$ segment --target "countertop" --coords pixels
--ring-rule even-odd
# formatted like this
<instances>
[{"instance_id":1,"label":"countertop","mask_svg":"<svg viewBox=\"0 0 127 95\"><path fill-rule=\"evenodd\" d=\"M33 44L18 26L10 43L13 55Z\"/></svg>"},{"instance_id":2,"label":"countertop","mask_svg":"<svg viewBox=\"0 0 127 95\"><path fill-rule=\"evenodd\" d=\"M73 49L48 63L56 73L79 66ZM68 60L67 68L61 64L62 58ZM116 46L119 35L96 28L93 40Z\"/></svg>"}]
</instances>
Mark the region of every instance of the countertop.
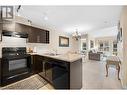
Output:
<instances>
[{"instance_id":1,"label":"countertop","mask_svg":"<svg viewBox=\"0 0 127 95\"><path fill-rule=\"evenodd\" d=\"M73 62L82 58L83 57L79 54L69 54L71 53L67 54L64 54L52 55L45 53L40 54L42 53L30 53L28 54L34 55L38 55L47 57L56 59L69 62Z\"/></svg>"}]
</instances>

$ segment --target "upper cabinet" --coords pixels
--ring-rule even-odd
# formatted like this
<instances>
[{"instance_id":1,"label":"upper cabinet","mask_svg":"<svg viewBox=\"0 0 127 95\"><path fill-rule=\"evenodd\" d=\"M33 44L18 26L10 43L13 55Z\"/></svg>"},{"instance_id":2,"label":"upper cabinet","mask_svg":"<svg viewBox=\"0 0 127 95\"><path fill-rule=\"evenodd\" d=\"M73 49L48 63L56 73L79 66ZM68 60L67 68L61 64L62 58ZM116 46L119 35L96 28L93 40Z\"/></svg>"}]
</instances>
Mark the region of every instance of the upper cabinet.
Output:
<instances>
[{"instance_id":1,"label":"upper cabinet","mask_svg":"<svg viewBox=\"0 0 127 95\"><path fill-rule=\"evenodd\" d=\"M29 36L28 39L29 37L28 42L33 43L49 43L49 31L38 28L34 27L31 27L31 31L29 31L28 35L29 33Z\"/></svg>"},{"instance_id":2,"label":"upper cabinet","mask_svg":"<svg viewBox=\"0 0 127 95\"><path fill-rule=\"evenodd\" d=\"M49 42L49 31L47 30L42 29L35 27L27 25L22 24L20 23L16 23L8 21L5 23L3 23L3 30L11 31L20 32L24 32L28 33L28 42L31 43L44 43L48 44Z\"/></svg>"}]
</instances>

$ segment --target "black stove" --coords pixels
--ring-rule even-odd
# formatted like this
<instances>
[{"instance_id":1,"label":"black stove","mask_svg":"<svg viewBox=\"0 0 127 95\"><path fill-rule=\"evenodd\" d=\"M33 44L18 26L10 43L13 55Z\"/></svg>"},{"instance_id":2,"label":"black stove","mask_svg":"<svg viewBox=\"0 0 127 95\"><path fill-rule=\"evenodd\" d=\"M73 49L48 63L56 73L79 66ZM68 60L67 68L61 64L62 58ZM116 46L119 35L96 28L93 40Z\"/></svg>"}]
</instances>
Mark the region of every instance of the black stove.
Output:
<instances>
[{"instance_id":1,"label":"black stove","mask_svg":"<svg viewBox=\"0 0 127 95\"><path fill-rule=\"evenodd\" d=\"M16 56L18 56L27 55L26 51L26 47L14 47L16 48L10 47L5 47L3 48L2 49L2 57Z\"/></svg>"},{"instance_id":2,"label":"black stove","mask_svg":"<svg viewBox=\"0 0 127 95\"><path fill-rule=\"evenodd\" d=\"M27 54L26 49L26 47L3 47L2 50L2 72L1 70L2 74L2 85L4 85L17 81L26 77L27 76L31 75L32 71L31 57L30 54Z\"/></svg>"}]
</instances>

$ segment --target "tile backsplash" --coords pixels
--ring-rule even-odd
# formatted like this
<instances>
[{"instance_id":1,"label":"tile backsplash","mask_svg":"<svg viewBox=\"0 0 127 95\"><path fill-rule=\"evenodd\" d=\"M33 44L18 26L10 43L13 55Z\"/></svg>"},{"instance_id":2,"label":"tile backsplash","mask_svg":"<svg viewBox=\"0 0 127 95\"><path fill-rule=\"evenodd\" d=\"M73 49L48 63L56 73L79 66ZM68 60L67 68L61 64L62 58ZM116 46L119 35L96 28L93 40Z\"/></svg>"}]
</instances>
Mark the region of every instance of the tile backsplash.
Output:
<instances>
[{"instance_id":1,"label":"tile backsplash","mask_svg":"<svg viewBox=\"0 0 127 95\"><path fill-rule=\"evenodd\" d=\"M26 47L26 40L27 39L23 38L9 37L3 36L2 39L2 43L1 41L2 47Z\"/></svg>"}]
</instances>

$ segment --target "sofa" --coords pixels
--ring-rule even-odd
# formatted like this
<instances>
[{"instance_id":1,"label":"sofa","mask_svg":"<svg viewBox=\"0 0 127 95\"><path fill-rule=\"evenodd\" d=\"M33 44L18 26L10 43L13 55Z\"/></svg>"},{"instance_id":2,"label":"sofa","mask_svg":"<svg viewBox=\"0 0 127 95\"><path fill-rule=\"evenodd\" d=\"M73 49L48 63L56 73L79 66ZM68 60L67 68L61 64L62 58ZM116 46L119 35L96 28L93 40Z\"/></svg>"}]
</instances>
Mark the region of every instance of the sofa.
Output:
<instances>
[{"instance_id":1,"label":"sofa","mask_svg":"<svg viewBox=\"0 0 127 95\"><path fill-rule=\"evenodd\" d=\"M101 55L104 53L100 52L96 52L96 53L90 51L88 54L88 56L89 60L93 60L100 61L101 59Z\"/></svg>"}]
</instances>

